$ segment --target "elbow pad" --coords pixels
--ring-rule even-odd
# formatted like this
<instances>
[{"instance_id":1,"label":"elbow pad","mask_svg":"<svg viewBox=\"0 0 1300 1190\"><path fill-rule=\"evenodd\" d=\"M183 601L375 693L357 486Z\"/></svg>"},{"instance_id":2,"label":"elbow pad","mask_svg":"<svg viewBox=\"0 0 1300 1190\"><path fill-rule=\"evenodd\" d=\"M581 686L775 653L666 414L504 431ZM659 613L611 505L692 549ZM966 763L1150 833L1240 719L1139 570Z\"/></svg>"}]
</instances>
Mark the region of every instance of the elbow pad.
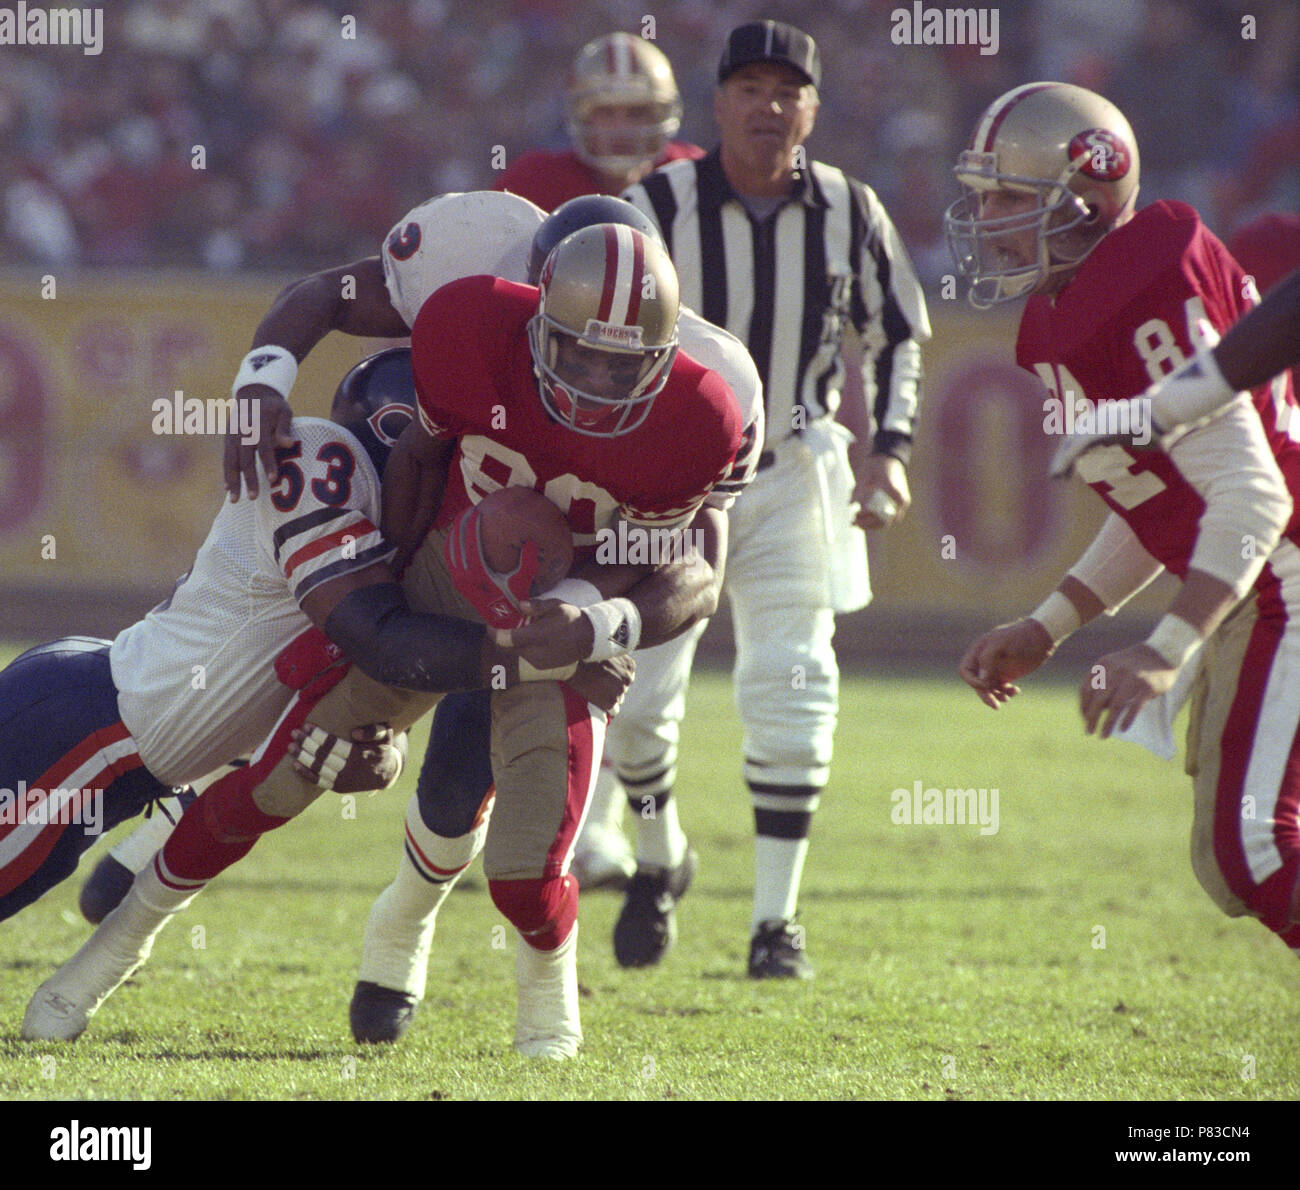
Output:
<instances>
[{"instance_id":1,"label":"elbow pad","mask_svg":"<svg viewBox=\"0 0 1300 1190\"><path fill-rule=\"evenodd\" d=\"M1247 397L1240 397L1202 428L1187 433L1168 448L1171 459L1206 502L1189 567L1200 570L1228 584L1240 598L1253 586L1266 559L1273 552L1292 514L1292 500L1267 440L1259 415Z\"/></svg>"},{"instance_id":2,"label":"elbow pad","mask_svg":"<svg viewBox=\"0 0 1300 1190\"><path fill-rule=\"evenodd\" d=\"M361 588L346 595L326 618L325 631L367 675L387 686L430 692L476 689L483 685L481 655L487 628L481 624L446 616L412 612L399 585L384 583Z\"/></svg>"}]
</instances>

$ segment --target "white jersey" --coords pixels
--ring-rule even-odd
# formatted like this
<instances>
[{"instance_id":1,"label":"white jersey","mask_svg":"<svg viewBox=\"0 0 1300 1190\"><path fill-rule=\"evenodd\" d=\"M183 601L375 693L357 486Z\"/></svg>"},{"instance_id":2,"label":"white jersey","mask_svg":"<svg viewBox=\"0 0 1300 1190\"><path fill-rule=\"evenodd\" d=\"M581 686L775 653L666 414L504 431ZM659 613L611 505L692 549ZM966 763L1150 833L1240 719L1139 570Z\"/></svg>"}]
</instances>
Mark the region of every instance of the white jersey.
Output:
<instances>
[{"instance_id":1,"label":"white jersey","mask_svg":"<svg viewBox=\"0 0 1300 1190\"><path fill-rule=\"evenodd\" d=\"M387 237L380 254L391 304L411 328L422 305L434 291L453 281L476 275L500 276L518 282L526 281L528 256L534 234L547 214L526 199L505 192L478 191L442 195L421 204L397 223Z\"/></svg>"},{"instance_id":2,"label":"white jersey","mask_svg":"<svg viewBox=\"0 0 1300 1190\"><path fill-rule=\"evenodd\" d=\"M291 695L272 668L280 651L312 625L299 606L306 594L328 579L390 559L394 551L380 535L380 482L370 458L354 435L334 423L315 418L295 419L296 446L279 451L280 479L274 486L263 479L258 499L223 503L192 567L166 602L118 635L111 645L110 660L121 715L149 771L165 784L183 785L252 752L271 730Z\"/></svg>"},{"instance_id":3,"label":"white jersey","mask_svg":"<svg viewBox=\"0 0 1300 1190\"><path fill-rule=\"evenodd\" d=\"M704 506L725 510L730 507L736 497L753 478L764 443L764 410L761 379L756 366L743 343L731 333L709 322L685 306L680 309L678 333L681 350L701 364L720 375L735 395L742 414L743 432L742 441L730 469L714 487L704 501Z\"/></svg>"},{"instance_id":4,"label":"white jersey","mask_svg":"<svg viewBox=\"0 0 1300 1190\"><path fill-rule=\"evenodd\" d=\"M527 200L506 192L482 191L441 195L414 209L392 228L380 253L391 303L410 328L421 307L436 289L466 276L491 275L518 282L527 282L527 263L533 237L547 214ZM731 468L703 502L709 507L726 510L754 475L764 440L762 387L758 371L745 346L735 336L682 306L678 329L681 351L721 376L735 394L742 414L743 440Z\"/></svg>"}]
</instances>

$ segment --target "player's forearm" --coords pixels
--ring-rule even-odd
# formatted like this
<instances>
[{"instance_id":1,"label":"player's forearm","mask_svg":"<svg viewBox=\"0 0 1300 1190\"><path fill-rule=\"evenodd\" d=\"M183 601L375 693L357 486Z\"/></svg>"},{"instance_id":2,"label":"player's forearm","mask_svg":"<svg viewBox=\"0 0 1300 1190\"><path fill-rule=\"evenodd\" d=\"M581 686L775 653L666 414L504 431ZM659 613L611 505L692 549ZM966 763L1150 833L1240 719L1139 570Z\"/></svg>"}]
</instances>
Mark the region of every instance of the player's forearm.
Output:
<instances>
[{"instance_id":1,"label":"player's forearm","mask_svg":"<svg viewBox=\"0 0 1300 1190\"><path fill-rule=\"evenodd\" d=\"M333 608L324 624L325 631L355 665L372 678L386 685L429 692L444 692L483 688L491 683L493 663L502 661L497 649L486 641L486 626L462 619L412 612L399 586L391 582L363 587L348 594Z\"/></svg>"},{"instance_id":2,"label":"player's forearm","mask_svg":"<svg viewBox=\"0 0 1300 1190\"><path fill-rule=\"evenodd\" d=\"M651 647L673 639L716 612L724 576L727 522L726 512L703 507L685 532L679 555L655 568L588 564L573 574L594 583L605 599L620 596L631 599L641 617L640 647Z\"/></svg>"},{"instance_id":3,"label":"player's forearm","mask_svg":"<svg viewBox=\"0 0 1300 1190\"><path fill-rule=\"evenodd\" d=\"M1055 590L1028 618L1038 623L1047 633L1053 649L1076 630L1103 613L1112 613L1164 569L1142 546L1125 522L1115 514L1111 514L1087 550L1063 578Z\"/></svg>"},{"instance_id":4,"label":"player's forearm","mask_svg":"<svg viewBox=\"0 0 1300 1190\"><path fill-rule=\"evenodd\" d=\"M1257 387L1300 362L1300 270L1278 284L1259 306L1235 324L1212 351L1202 351L1192 361L1147 391L1154 422L1163 432L1202 421L1230 402L1237 393Z\"/></svg>"},{"instance_id":5,"label":"player's forearm","mask_svg":"<svg viewBox=\"0 0 1300 1190\"><path fill-rule=\"evenodd\" d=\"M1168 609L1168 614L1177 616L1191 626L1202 639L1207 638L1219 625L1240 599L1233 587L1222 580L1203 571L1189 570L1180 590Z\"/></svg>"},{"instance_id":6,"label":"player's forearm","mask_svg":"<svg viewBox=\"0 0 1300 1190\"><path fill-rule=\"evenodd\" d=\"M1124 520L1115 513L1111 513L1089 547L1067 574L1059 589L1064 592L1068 582L1070 597L1078 604L1084 623L1103 612L1114 613L1163 571L1161 563L1148 553Z\"/></svg>"},{"instance_id":7,"label":"player's forearm","mask_svg":"<svg viewBox=\"0 0 1300 1190\"><path fill-rule=\"evenodd\" d=\"M1233 327L1214 350L1213 354L1225 379L1234 391L1257 387L1282 371L1300 364L1300 269L1275 286L1260 304Z\"/></svg>"},{"instance_id":8,"label":"player's forearm","mask_svg":"<svg viewBox=\"0 0 1300 1190\"><path fill-rule=\"evenodd\" d=\"M656 570L631 589L628 596L637 606L642 618L641 647L651 647L673 639L716 613L721 585L720 578L706 560L699 556L692 561L681 561Z\"/></svg>"},{"instance_id":9,"label":"player's forearm","mask_svg":"<svg viewBox=\"0 0 1300 1190\"><path fill-rule=\"evenodd\" d=\"M380 260L376 257L338 268L317 273L285 286L253 335L253 348L270 344L286 348L300 361L331 331L370 337L403 337L410 331L392 306L385 285Z\"/></svg>"}]
</instances>

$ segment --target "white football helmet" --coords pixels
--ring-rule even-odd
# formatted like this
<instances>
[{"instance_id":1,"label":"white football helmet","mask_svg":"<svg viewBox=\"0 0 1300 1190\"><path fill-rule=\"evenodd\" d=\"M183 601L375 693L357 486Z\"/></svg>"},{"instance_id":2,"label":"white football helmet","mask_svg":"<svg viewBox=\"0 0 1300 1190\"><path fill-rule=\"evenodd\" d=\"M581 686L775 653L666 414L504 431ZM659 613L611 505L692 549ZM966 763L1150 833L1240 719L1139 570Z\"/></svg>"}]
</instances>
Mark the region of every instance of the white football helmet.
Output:
<instances>
[{"instance_id":1,"label":"white football helmet","mask_svg":"<svg viewBox=\"0 0 1300 1190\"><path fill-rule=\"evenodd\" d=\"M529 322L530 345L541 398L550 414L576 433L607 439L629 433L644 422L655 399L666 383L678 348L679 279L661 244L626 225L598 224L581 229L562 240L547 258L540 273L538 312Z\"/></svg>"},{"instance_id":2,"label":"white football helmet","mask_svg":"<svg viewBox=\"0 0 1300 1190\"><path fill-rule=\"evenodd\" d=\"M601 37L583 46L574 59L568 75L565 106L568 131L578 157L593 168L612 175L627 175L653 161L681 126L682 105L670 63L660 49L639 36L620 32ZM597 109L615 107L644 109L644 120L619 128L599 127Z\"/></svg>"},{"instance_id":3,"label":"white football helmet","mask_svg":"<svg viewBox=\"0 0 1300 1190\"><path fill-rule=\"evenodd\" d=\"M1080 87L1054 82L1035 82L1018 87L998 98L979 118L970 148L962 152L954 171L966 193L945 213L945 230L959 273L972 279L969 300L982 309L1035 292L1059 291L1103 237L1134 210L1139 182L1139 154L1133 133L1123 114L1103 97Z\"/></svg>"}]
</instances>

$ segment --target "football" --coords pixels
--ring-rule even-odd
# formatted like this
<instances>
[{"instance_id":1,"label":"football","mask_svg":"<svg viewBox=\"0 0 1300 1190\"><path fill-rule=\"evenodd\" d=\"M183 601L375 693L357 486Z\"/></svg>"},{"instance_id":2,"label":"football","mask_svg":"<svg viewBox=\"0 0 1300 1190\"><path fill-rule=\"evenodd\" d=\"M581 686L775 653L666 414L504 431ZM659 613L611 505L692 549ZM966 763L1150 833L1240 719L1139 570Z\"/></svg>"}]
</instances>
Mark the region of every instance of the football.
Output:
<instances>
[{"instance_id":1,"label":"football","mask_svg":"<svg viewBox=\"0 0 1300 1190\"><path fill-rule=\"evenodd\" d=\"M518 568L524 542L531 541L537 546L539 570L529 590L533 596L548 590L567 575L573 560L573 544L570 528L562 512L548 499L533 489L515 486L502 489L487 496L477 505L480 515L480 542L484 561L497 574L510 575Z\"/></svg>"}]
</instances>

